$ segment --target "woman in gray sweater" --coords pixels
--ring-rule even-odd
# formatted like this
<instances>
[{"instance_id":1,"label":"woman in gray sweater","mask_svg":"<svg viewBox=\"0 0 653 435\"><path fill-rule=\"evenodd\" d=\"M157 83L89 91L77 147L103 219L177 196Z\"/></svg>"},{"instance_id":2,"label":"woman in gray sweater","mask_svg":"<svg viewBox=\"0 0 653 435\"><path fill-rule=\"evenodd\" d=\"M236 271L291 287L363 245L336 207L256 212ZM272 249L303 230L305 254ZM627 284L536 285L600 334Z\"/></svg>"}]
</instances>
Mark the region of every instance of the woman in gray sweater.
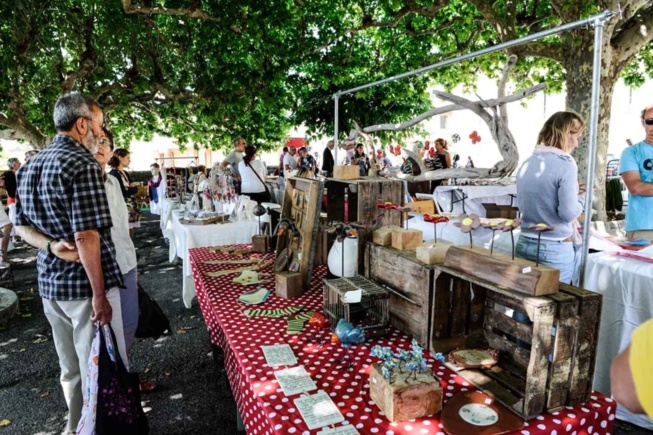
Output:
<instances>
[{"instance_id":1,"label":"woman in gray sweater","mask_svg":"<svg viewBox=\"0 0 653 435\"><path fill-rule=\"evenodd\" d=\"M579 187L577 176L577 165L570 153L578 146L580 138L585 128L585 123L577 113L569 111L555 113L545 123L538 136L538 143L532 156L527 159L519 169L516 178L518 204L523 220L520 236L516 248L516 254L520 257L534 261L536 257L538 233L528 228L542 222L555 228L542 234L539 255L541 264L560 269L560 282L571 283L576 269L576 255L580 242L577 219L583 211L585 200L584 192Z\"/></svg>"}]
</instances>

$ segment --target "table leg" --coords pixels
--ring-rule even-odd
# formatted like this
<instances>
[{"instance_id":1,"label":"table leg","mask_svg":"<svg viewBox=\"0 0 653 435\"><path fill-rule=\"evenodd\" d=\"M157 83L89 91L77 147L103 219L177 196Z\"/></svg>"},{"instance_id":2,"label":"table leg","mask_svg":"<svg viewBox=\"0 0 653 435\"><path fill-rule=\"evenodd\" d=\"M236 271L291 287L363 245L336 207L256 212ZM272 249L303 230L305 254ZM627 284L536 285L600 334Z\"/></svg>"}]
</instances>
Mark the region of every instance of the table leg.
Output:
<instances>
[{"instance_id":1,"label":"table leg","mask_svg":"<svg viewBox=\"0 0 653 435\"><path fill-rule=\"evenodd\" d=\"M241 416L239 412L237 410L236 412L236 418L237 430L240 431L244 431L245 429L245 427Z\"/></svg>"}]
</instances>

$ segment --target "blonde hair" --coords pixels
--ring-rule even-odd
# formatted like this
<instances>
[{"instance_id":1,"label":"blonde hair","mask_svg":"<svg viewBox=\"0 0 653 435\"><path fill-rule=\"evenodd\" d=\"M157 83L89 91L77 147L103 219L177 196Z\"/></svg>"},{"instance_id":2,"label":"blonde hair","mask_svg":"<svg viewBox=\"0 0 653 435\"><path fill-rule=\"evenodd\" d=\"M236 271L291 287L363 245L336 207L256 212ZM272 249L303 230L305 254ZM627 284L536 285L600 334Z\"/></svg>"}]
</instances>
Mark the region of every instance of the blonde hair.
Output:
<instances>
[{"instance_id":1,"label":"blonde hair","mask_svg":"<svg viewBox=\"0 0 653 435\"><path fill-rule=\"evenodd\" d=\"M585 123L579 114L573 111L562 111L554 114L547 120L538 134L537 143L547 146L558 148L566 152L570 151L567 142L567 134L582 132L585 128Z\"/></svg>"}]
</instances>

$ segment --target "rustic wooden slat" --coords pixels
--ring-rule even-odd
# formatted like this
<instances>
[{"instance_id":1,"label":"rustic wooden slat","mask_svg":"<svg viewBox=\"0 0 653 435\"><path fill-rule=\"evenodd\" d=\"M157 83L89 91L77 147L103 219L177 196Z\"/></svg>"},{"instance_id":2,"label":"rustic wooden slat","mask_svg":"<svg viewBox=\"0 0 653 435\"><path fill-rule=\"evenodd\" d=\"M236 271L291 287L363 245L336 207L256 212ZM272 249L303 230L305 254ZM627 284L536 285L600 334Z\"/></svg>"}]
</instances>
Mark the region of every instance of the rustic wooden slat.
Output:
<instances>
[{"instance_id":1,"label":"rustic wooden slat","mask_svg":"<svg viewBox=\"0 0 653 435\"><path fill-rule=\"evenodd\" d=\"M470 281L470 288L472 300L470 310L470 319L468 333L471 333L475 331L482 331L484 320L485 304L487 297L487 292L486 288L474 284Z\"/></svg>"},{"instance_id":2,"label":"rustic wooden slat","mask_svg":"<svg viewBox=\"0 0 653 435\"><path fill-rule=\"evenodd\" d=\"M602 295L579 288L561 284L560 289L563 293L576 297L579 303L578 315L579 323L576 332L576 341L570 374L570 388L566 405L572 405L586 402L590 397L597 352L598 336L602 305Z\"/></svg>"},{"instance_id":3,"label":"rustic wooden slat","mask_svg":"<svg viewBox=\"0 0 653 435\"><path fill-rule=\"evenodd\" d=\"M530 295L544 295L558 292L559 270L545 266L535 266L535 263L525 260L516 258L512 260L509 256L498 254L490 255L489 251L481 248L473 248L458 246L453 246L447 252L444 263L446 267L451 267L492 282L499 286ZM529 268L530 272L524 273L525 268Z\"/></svg>"},{"instance_id":4,"label":"rustic wooden slat","mask_svg":"<svg viewBox=\"0 0 653 435\"><path fill-rule=\"evenodd\" d=\"M492 378L509 390L517 397L523 397L526 390L526 384L523 378L514 375L514 373L510 370L506 370L499 365L497 365L483 372L487 375Z\"/></svg>"},{"instance_id":5,"label":"rustic wooden slat","mask_svg":"<svg viewBox=\"0 0 653 435\"><path fill-rule=\"evenodd\" d=\"M484 334L491 348L501 351L500 358L502 360L508 361L515 365L525 372L527 372L531 358L531 352L524 348L520 347L516 344L492 332L486 324L486 328Z\"/></svg>"},{"instance_id":6,"label":"rustic wooden slat","mask_svg":"<svg viewBox=\"0 0 653 435\"><path fill-rule=\"evenodd\" d=\"M452 286L452 298L451 321L451 326L450 333L452 337L460 336L466 334L469 321L469 316L471 297L469 286L470 286L469 282L458 279L454 279Z\"/></svg>"},{"instance_id":7,"label":"rustic wooden slat","mask_svg":"<svg viewBox=\"0 0 653 435\"><path fill-rule=\"evenodd\" d=\"M439 352L445 354L450 352L453 350L461 348L488 348L488 343L483 334L483 330L481 329L472 332L467 335L436 340L431 340L431 352Z\"/></svg>"},{"instance_id":8,"label":"rustic wooden slat","mask_svg":"<svg viewBox=\"0 0 653 435\"><path fill-rule=\"evenodd\" d=\"M499 383L487 375L484 371L472 369L469 369L458 372L461 376L483 391L496 399L521 416L523 413L524 405L524 401L522 397L513 394Z\"/></svg>"},{"instance_id":9,"label":"rustic wooden slat","mask_svg":"<svg viewBox=\"0 0 653 435\"><path fill-rule=\"evenodd\" d=\"M531 344L533 336L532 326L517 321L491 308L487 308L485 315L486 325L488 325L495 329L510 335L526 343Z\"/></svg>"},{"instance_id":10,"label":"rustic wooden slat","mask_svg":"<svg viewBox=\"0 0 653 435\"><path fill-rule=\"evenodd\" d=\"M578 320L577 315L579 302L573 297L562 293L547 296L556 301L557 306L554 324L555 330L555 335L553 338L553 349L551 360L547 391L547 400L546 409L549 411L558 410L565 406L569 389L569 380L572 363L575 336L578 325Z\"/></svg>"},{"instance_id":11,"label":"rustic wooden slat","mask_svg":"<svg viewBox=\"0 0 653 435\"><path fill-rule=\"evenodd\" d=\"M435 349L436 341L451 338L450 333L450 318L451 296L452 277L447 274L438 274L436 272L431 325L431 344Z\"/></svg>"},{"instance_id":12,"label":"rustic wooden slat","mask_svg":"<svg viewBox=\"0 0 653 435\"><path fill-rule=\"evenodd\" d=\"M526 392L524 404L524 412L525 418L531 418L539 414L545 410L546 402L546 390L548 374L548 357L552 350L552 343L551 330L553 323L555 312L555 306L537 309L534 314L533 325L533 341L531 347L530 358L530 362L528 366L528 376L526 379Z\"/></svg>"}]
</instances>

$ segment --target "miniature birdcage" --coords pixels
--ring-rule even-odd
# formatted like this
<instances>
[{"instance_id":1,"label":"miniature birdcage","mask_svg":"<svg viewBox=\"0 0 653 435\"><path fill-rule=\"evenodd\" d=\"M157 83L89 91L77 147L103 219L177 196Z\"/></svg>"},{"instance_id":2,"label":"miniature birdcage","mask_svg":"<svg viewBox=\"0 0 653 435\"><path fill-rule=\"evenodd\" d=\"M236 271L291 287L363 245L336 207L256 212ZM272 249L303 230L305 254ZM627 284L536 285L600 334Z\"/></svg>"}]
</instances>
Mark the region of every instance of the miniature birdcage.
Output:
<instances>
[{"instance_id":1,"label":"miniature birdcage","mask_svg":"<svg viewBox=\"0 0 653 435\"><path fill-rule=\"evenodd\" d=\"M353 325L362 327L367 338L383 337L387 332L390 324L389 307L389 292L377 284L361 276L357 275L350 278L343 278L324 280L323 303L324 312L329 318L333 330L341 317ZM361 289L362 293L360 302L352 303L346 302L345 293Z\"/></svg>"}]
</instances>

